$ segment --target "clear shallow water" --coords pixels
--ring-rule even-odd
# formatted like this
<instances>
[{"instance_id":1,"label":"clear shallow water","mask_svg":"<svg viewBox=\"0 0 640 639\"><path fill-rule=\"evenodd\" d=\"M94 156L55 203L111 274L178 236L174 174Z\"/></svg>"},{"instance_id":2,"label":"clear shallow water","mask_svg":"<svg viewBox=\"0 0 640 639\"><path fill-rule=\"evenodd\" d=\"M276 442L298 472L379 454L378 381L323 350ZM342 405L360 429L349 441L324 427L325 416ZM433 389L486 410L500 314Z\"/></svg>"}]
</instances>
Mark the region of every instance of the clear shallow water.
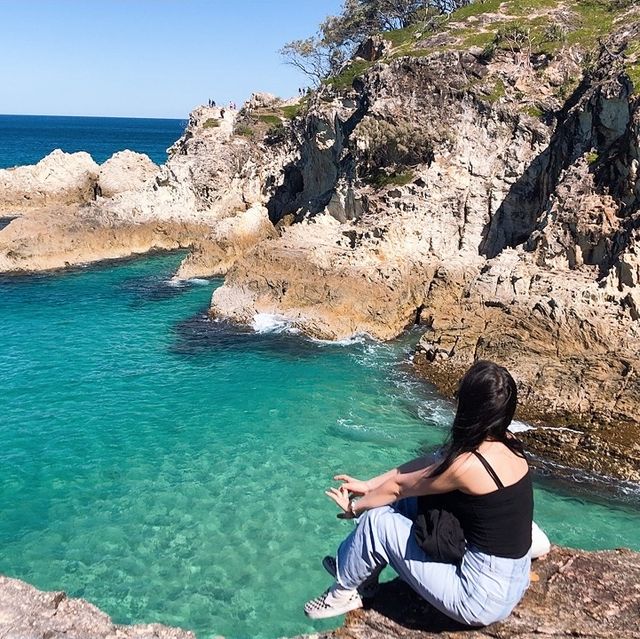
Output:
<instances>
[{"instance_id":1,"label":"clear shallow water","mask_svg":"<svg viewBox=\"0 0 640 639\"><path fill-rule=\"evenodd\" d=\"M0 468L0 571L47 589L63 589L94 602L119 622L161 622L197 630L201 638L213 636L274 638L337 625L336 620L312 625L302 614L302 604L329 584L319 561L349 530L322 492L337 470L363 476L381 471L441 441L451 408L407 374L405 360L411 344L378 345L363 343L340 346L313 342L287 334L257 334L206 321L203 314L214 284L171 287L167 281L181 257L166 255L63 274L0 280L0 380ZM536 488L536 518L555 542L591 549L627 546L640 550L640 512L636 496L623 503L544 478Z\"/></svg>"},{"instance_id":2,"label":"clear shallow water","mask_svg":"<svg viewBox=\"0 0 640 639\"><path fill-rule=\"evenodd\" d=\"M54 116L0 115L0 169L19 165L34 164L58 147L66 152L88 151L96 162L102 163L114 153L126 149L146 154L159 165L167 160L166 149L180 137L186 124L185 120L171 119Z\"/></svg>"}]
</instances>

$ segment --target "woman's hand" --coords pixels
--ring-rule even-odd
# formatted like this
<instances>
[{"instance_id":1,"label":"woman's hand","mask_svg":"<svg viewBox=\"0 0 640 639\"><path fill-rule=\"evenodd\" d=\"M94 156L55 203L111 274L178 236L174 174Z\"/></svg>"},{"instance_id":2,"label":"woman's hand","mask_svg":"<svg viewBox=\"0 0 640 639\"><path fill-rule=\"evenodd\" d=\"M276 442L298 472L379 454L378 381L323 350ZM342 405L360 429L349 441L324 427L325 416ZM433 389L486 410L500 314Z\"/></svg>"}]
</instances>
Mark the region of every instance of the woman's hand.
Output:
<instances>
[{"instance_id":1,"label":"woman's hand","mask_svg":"<svg viewBox=\"0 0 640 639\"><path fill-rule=\"evenodd\" d=\"M343 482L341 489L346 489L351 494L360 495L364 496L371 490L368 482L359 480L350 476L343 474L334 476L334 480Z\"/></svg>"},{"instance_id":2,"label":"woman's hand","mask_svg":"<svg viewBox=\"0 0 640 639\"><path fill-rule=\"evenodd\" d=\"M343 512L337 515L340 518L353 518L354 514L351 507L349 492L343 485L339 488L331 488L324 492L328 497L334 501Z\"/></svg>"}]
</instances>

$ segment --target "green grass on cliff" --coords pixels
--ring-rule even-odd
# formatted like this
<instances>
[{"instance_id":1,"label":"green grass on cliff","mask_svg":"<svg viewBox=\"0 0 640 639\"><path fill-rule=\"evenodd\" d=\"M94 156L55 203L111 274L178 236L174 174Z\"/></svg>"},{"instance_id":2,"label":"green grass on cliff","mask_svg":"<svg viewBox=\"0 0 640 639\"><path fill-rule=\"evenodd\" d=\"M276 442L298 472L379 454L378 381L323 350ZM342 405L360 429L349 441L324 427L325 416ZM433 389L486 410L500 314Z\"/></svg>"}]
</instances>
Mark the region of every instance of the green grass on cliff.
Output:
<instances>
[{"instance_id":1,"label":"green grass on cliff","mask_svg":"<svg viewBox=\"0 0 640 639\"><path fill-rule=\"evenodd\" d=\"M612 31L619 15L640 0L477 0L471 4L454 12L448 17L431 15L425 20L406 28L385 32L382 37L391 42L391 49L380 62L384 64L402 57L422 57L449 51L463 51L473 47L481 49L483 58L489 60L499 51L522 56L543 54L551 58L567 47L581 48L588 61L588 53L600 46L601 39ZM337 76L325 81L339 91L349 89L357 77L363 74L373 65L370 61L354 60ZM640 55L630 54L625 68L634 86L636 93L640 92ZM558 91L559 98L567 97L578 81L571 77ZM485 99L491 102L499 99L504 94L497 85L491 92L485 91Z\"/></svg>"},{"instance_id":2,"label":"green grass on cliff","mask_svg":"<svg viewBox=\"0 0 640 639\"><path fill-rule=\"evenodd\" d=\"M257 116L258 120L263 123L272 126L277 126L282 124L281 118L276 115L272 114L262 114Z\"/></svg>"},{"instance_id":3,"label":"green grass on cliff","mask_svg":"<svg viewBox=\"0 0 640 639\"><path fill-rule=\"evenodd\" d=\"M212 128L216 128L220 126L220 121L217 119L213 118L209 118L202 124L203 128L207 129Z\"/></svg>"},{"instance_id":4,"label":"green grass on cliff","mask_svg":"<svg viewBox=\"0 0 640 639\"><path fill-rule=\"evenodd\" d=\"M408 170L409 171L395 172L389 175L381 172L372 177L369 181L371 185L378 189L389 186L403 186L410 183L413 179L414 175L412 171Z\"/></svg>"},{"instance_id":5,"label":"green grass on cliff","mask_svg":"<svg viewBox=\"0 0 640 639\"><path fill-rule=\"evenodd\" d=\"M303 108L307 106L307 101L301 101L295 104L282 107L282 112L284 117L291 120L297 117L301 112Z\"/></svg>"},{"instance_id":6,"label":"green grass on cliff","mask_svg":"<svg viewBox=\"0 0 640 639\"><path fill-rule=\"evenodd\" d=\"M395 58L405 55L418 56L441 50L458 50L475 46L486 47L494 43L501 48L519 50L517 41L503 36L518 33L522 36L521 43L535 53L555 54L564 45L577 45L588 49L598 44L598 39L611 31L616 17L620 12L632 4L634 0L479 0L452 13L449 18L438 21L431 18L426 22L403 29L386 32L383 36L392 43L393 47L390 57ZM446 33L452 37L449 43L441 43L430 49L416 47L417 42L438 32ZM556 8L569 10L574 18L566 21L566 11L562 19L556 19L553 12ZM495 20L487 24L477 21L477 17L488 13L495 14Z\"/></svg>"},{"instance_id":7,"label":"green grass on cliff","mask_svg":"<svg viewBox=\"0 0 640 639\"><path fill-rule=\"evenodd\" d=\"M255 136L255 130L251 127L247 125L241 124L235 127L235 133L242 136L252 138Z\"/></svg>"},{"instance_id":8,"label":"green grass on cliff","mask_svg":"<svg viewBox=\"0 0 640 639\"><path fill-rule=\"evenodd\" d=\"M634 42L629 44L625 52L625 70L634 87L634 94L640 94L640 42Z\"/></svg>"},{"instance_id":9,"label":"green grass on cliff","mask_svg":"<svg viewBox=\"0 0 640 639\"><path fill-rule=\"evenodd\" d=\"M494 86L490 93L481 96L481 99L490 103L494 103L506 95L506 88L504 83L499 77L494 85Z\"/></svg>"},{"instance_id":10,"label":"green grass on cliff","mask_svg":"<svg viewBox=\"0 0 640 639\"><path fill-rule=\"evenodd\" d=\"M336 89L341 90L347 89L351 87L355 79L371 67L373 63L363 60L354 60L343 69L341 73L333 77L329 78L326 82L331 85Z\"/></svg>"},{"instance_id":11,"label":"green grass on cliff","mask_svg":"<svg viewBox=\"0 0 640 639\"><path fill-rule=\"evenodd\" d=\"M470 17L485 13L490 13L497 12L502 4L502 0L476 0L476 2L461 8L452 13L450 17L452 21L456 21L465 20Z\"/></svg>"},{"instance_id":12,"label":"green grass on cliff","mask_svg":"<svg viewBox=\"0 0 640 639\"><path fill-rule=\"evenodd\" d=\"M568 33L567 40L569 44L576 44L588 47L597 44L597 40L611 31L616 13L611 9L611 5L600 0L579 0L572 4L572 8L579 15L580 23L578 28Z\"/></svg>"}]
</instances>

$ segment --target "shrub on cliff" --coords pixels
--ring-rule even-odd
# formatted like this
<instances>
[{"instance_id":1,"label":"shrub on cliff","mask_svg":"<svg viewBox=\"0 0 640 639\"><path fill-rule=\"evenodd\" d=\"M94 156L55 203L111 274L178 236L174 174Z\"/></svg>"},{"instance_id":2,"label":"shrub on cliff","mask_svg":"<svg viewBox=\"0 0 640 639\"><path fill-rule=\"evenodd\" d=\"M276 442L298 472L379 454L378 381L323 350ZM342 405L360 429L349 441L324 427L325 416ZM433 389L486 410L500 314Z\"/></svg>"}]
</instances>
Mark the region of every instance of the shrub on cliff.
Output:
<instances>
[{"instance_id":1,"label":"shrub on cliff","mask_svg":"<svg viewBox=\"0 0 640 639\"><path fill-rule=\"evenodd\" d=\"M363 165L365 169L363 177L373 183L377 181L381 171L399 172L409 167L432 161L434 144L433 140L434 134L427 125L421 123L408 121L395 123L380 119L367 118L358 126L357 133L362 155Z\"/></svg>"},{"instance_id":2,"label":"shrub on cliff","mask_svg":"<svg viewBox=\"0 0 640 639\"><path fill-rule=\"evenodd\" d=\"M384 32L397 30L425 20L436 14L448 14L460 7L470 4L473 0L345 0L341 13L336 16L328 16L320 25L316 35L287 43L280 51L286 62L302 71L317 86L325 79L339 73L345 62L351 58L359 45L370 36Z\"/></svg>"}]
</instances>

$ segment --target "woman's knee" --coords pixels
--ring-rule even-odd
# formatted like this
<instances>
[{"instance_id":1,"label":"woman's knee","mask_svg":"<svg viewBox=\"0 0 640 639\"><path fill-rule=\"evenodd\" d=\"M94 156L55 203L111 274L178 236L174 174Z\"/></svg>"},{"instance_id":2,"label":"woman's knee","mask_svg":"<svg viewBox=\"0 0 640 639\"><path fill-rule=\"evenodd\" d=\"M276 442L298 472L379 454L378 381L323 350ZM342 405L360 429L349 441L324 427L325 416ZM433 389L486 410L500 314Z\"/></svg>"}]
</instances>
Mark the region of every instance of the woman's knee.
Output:
<instances>
[{"instance_id":1,"label":"woman's knee","mask_svg":"<svg viewBox=\"0 0 640 639\"><path fill-rule=\"evenodd\" d=\"M380 507L371 509L364 512L358 519L358 526L363 526L373 528L378 528L386 515L388 515L393 512L389 506Z\"/></svg>"}]
</instances>

